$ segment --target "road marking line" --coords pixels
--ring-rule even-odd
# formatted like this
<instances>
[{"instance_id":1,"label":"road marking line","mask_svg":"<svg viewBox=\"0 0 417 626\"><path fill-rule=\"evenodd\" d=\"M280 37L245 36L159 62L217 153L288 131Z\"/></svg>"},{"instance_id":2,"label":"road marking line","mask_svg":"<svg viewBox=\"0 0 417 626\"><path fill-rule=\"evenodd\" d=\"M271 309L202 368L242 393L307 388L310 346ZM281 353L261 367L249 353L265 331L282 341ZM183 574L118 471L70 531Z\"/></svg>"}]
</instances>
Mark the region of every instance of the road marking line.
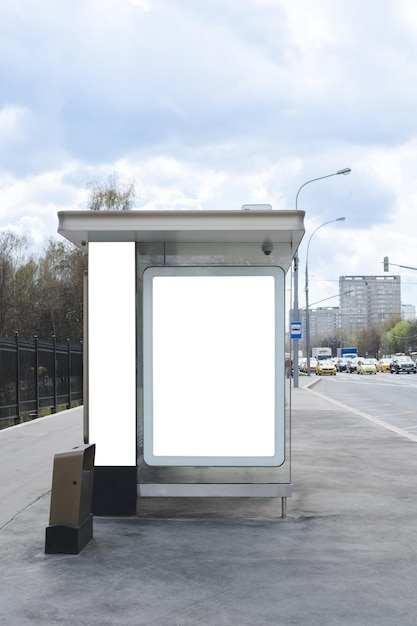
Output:
<instances>
[{"instance_id":1,"label":"road marking line","mask_svg":"<svg viewBox=\"0 0 417 626\"><path fill-rule=\"evenodd\" d=\"M307 387L305 389L310 392L318 396L339 406L344 409L353 413L389 430L395 433L412 441L417 442L417 436L406 432L402 429L392 425L376 417L367 414L346 405L328 396L326 396Z\"/></svg>"},{"instance_id":2,"label":"road marking line","mask_svg":"<svg viewBox=\"0 0 417 626\"><path fill-rule=\"evenodd\" d=\"M408 411L403 411L393 412L388 415L392 416L399 415L404 415L413 414L417 416L417 415L416 411L410 410ZM374 416L377 417L381 417L379 416ZM382 417L382 414L381 415Z\"/></svg>"}]
</instances>

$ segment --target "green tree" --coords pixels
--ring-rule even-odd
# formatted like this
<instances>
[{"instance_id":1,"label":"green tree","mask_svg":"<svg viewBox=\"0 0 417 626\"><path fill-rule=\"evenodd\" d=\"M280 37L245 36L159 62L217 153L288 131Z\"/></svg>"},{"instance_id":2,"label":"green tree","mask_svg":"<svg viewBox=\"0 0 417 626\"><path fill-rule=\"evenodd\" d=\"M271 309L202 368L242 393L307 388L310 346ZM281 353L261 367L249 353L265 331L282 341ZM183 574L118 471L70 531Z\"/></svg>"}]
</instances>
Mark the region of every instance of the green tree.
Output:
<instances>
[{"instance_id":1,"label":"green tree","mask_svg":"<svg viewBox=\"0 0 417 626\"><path fill-rule=\"evenodd\" d=\"M416 344L416 326L405 320L399 322L390 330L386 334L386 343L390 353L395 354L393 353L401 352L408 353L409 347L413 350L413 348Z\"/></svg>"},{"instance_id":2,"label":"green tree","mask_svg":"<svg viewBox=\"0 0 417 626\"><path fill-rule=\"evenodd\" d=\"M136 198L135 187L133 182L124 185L120 183L118 174L114 173L108 177L106 181L95 180L86 184L90 191L90 196L88 202L88 209L95 211L105 210L110 211L125 211L134 208Z\"/></svg>"}]
</instances>

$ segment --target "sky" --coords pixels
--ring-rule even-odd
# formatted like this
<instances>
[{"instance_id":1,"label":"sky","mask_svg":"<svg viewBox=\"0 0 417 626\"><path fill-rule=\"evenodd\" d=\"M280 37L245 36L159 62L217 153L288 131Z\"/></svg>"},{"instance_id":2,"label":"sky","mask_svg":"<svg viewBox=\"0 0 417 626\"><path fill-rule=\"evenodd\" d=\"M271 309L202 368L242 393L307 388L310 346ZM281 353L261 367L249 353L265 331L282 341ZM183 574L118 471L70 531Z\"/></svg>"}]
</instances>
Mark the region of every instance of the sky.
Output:
<instances>
[{"instance_id":1,"label":"sky","mask_svg":"<svg viewBox=\"0 0 417 626\"><path fill-rule=\"evenodd\" d=\"M319 225L342 216L347 220L326 225L314 234L309 247L309 301L324 306L337 306L338 280L341 275L383 275L383 256L393 264L417 267L416 249L417 213L417 2L409 0L241 0L0 0L0 230L27 235L36 251L57 235L57 211L87 208L89 181L105 180L115 172L123 184L135 183L137 209L239 209L245 203L270 203L274 210L294 209L297 192L304 183L349 167L351 175L331 176L304 186L298 197L298 209L305 211L306 233L299 249L300 270L304 272L308 239ZM390 274L401 274L403 303L417 305L417 272L390 265ZM300 307L305 300L300 281Z\"/></svg>"}]
</instances>

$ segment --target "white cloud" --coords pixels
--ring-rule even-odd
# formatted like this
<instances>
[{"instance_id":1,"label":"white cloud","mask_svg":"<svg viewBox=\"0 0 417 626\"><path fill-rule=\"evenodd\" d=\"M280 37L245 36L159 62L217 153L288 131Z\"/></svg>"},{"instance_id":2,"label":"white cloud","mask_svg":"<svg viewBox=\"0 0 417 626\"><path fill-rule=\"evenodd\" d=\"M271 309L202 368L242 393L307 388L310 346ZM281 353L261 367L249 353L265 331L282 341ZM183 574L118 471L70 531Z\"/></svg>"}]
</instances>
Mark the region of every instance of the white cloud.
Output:
<instances>
[{"instance_id":1,"label":"white cloud","mask_svg":"<svg viewBox=\"0 0 417 626\"><path fill-rule=\"evenodd\" d=\"M32 242L38 247L45 244L48 239L57 235L57 211L62 210L70 210L80 208L85 208L85 200L86 190L73 185L65 180L75 174L78 166L74 163L69 163L60 170L48 171L38 175L22 179L12 177L4 178L0 187L0 231L9 230L17 233L27 235Z\"/></svg>"},{"instance_id":2,"label":"white cloud","mask_svg":"<svg viewBox=\"0 0 417 626\"><path fill-rule=\"evenodd\" d=\"M21 121L25 114L25 109L21 107L7 105L0 112L0 143L16 135L21 133Z\"/></svg>"},{"instance_id":3,"label":"white cloud","mask_svg":"<svg viewBox=\"0 0 417 626\"><path fill-rule=\"evenodd\" d=\"M324 229L315 237L311 267L311 301L330 295L341 273L380 273L384 254L412 266L417 195L414 171L417 147L417 92L413 87L416 78L417 12L413 0L352 0L348 6L339 0L219 0L200 2L191 0L22 0L3 4L0 53L6 61L0 68L1 93L0 105L0 229L15 228L32 233L38 240L56 234L57 210L86 207L88 181L117 171L126 180L135 182L139 206L150 208L238 208L246 202L269 202L275 209L294 208L296 191L304 182L348 166L353 170L349 177L335 177L303 188L299 208L306 211L306 238L299 251L304 264L306 239L318 224L343 214L347 223ZM417 292L411 283L405 290L408 302L417 303Z\"/></svg>"}]
</instances>

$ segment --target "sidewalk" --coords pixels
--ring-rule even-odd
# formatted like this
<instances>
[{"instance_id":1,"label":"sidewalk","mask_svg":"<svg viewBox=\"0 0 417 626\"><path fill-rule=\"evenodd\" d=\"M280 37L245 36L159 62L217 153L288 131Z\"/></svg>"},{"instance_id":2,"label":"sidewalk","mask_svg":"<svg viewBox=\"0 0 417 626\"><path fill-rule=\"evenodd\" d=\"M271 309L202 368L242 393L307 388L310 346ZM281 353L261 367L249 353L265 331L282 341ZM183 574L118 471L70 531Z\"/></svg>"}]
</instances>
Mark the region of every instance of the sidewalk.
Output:
<instances>
[{"instance_id":1,"label":"sidewalk","mask_svg":"<svg viewBox=\"0 0 417 626\"><path fill-rule=\"evenodd\" d=\"M416 495L417 445L350 412L343 411L314 393L315 386L306 388L313 380L300 376L300 387L292 391L292 471L293 497L287 500L287 519L280 519L280 500L258 502L258 515L192 519L94 518L94 538L78 556L44 554L45 529L48 524L50 493L33 491L31 503L3 526L0 532L0 625L59 625L248 626L265 625L371 626L414 626L417 622L417 499ZM7 436L7 446L25 446L25 427ZM69 428L75 438L82 432L82 423L75 421ZM47 458L44 471L51 476L52 460ZM11 478L20 472L19 466L7 468ZM2 479L0 494L3 506L6 490ZM0 434L0 455L5 447Z\"/></svg>"}]
</instances>

